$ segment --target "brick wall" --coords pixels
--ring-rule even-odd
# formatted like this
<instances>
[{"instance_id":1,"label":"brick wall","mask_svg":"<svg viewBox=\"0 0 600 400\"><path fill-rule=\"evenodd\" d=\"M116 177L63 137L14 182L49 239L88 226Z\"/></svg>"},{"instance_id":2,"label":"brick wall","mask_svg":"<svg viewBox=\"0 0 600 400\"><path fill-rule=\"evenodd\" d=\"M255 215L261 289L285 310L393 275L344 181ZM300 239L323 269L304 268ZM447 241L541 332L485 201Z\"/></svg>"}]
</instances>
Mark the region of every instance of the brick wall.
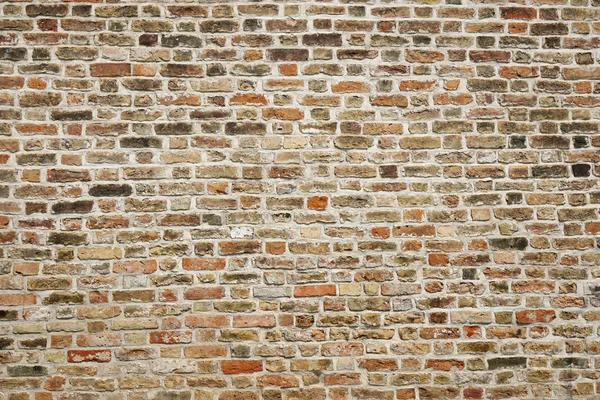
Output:
<instances>
[{"instance_id":1,"label":"brick wall","mask_svg":"<svg viewBox=\"0 0 600 400\"><path fill-rule=\"evenodd\" d=\"M596 399L600 397L600 283L600 186L600 53L600 4L599 0L445 1L312 0L293 2L73 1L2 2L0 9L0 400L189 400Z\"/></svg>"}]
</instances>

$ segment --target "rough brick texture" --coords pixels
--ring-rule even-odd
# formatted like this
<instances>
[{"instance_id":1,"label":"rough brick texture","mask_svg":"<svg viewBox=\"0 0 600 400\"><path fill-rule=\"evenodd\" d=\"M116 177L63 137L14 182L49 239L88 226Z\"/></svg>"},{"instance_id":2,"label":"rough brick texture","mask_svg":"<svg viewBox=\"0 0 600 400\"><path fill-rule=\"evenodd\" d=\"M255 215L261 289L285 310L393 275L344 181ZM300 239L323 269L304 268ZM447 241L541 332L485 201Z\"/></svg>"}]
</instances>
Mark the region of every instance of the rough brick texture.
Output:
<instances>
[{"instance_id":1,"label":"rough brick texture","mask_svg":"<svg viewBox=\"0 0 600 400\"><path fill-rule=\"evenodd\" d=\"M0 400L291 400L600 399L600 0L429 0L179 1L25 0L0 3Z\"/></svg>"}]
</instances>

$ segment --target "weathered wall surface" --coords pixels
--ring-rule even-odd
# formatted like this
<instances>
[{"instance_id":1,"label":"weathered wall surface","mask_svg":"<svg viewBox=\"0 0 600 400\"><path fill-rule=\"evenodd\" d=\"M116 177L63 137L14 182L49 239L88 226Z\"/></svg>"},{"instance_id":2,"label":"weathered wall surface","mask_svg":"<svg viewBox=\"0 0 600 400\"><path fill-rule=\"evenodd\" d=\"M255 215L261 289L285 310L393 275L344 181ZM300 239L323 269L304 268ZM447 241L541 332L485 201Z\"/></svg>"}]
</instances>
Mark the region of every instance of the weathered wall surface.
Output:
<instances>
[{"instance_id":1,"label":"weathered wall surface","mask_svg":"<svg viewBox=\"0 0 600 400\"><path fill-rule=\"evenodd\" d=\"M600 398L599 337L600 134L600 4L599 0L443 1L314 0L294 2L88 2L70 1L2 2L0 12L0 400L140 399L189 400L593 399Z\"/></svg>"}]
</instances>

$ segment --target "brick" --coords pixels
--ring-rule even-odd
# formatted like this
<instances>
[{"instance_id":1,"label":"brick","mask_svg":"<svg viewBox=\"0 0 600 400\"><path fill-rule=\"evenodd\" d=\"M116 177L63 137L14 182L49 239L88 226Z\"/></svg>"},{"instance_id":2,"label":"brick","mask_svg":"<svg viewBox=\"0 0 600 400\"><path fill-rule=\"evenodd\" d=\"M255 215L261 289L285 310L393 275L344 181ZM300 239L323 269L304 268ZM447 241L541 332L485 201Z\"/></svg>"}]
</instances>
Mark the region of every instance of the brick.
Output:
<instances>
[{"instance_id":1,"label":"brick","mask_svg":"<svg viewBox=\"0 0 600 400\"><path fill-rule=\"evenodd\" d=\"M102 185L95 185L90 188L88 192L91 196L98 197L117 197L130 196L132 193L132 189L131 185L125 184L106 184Z\"/></svg>"},{"instance_id":2,"label":"brick","mask_svg":"<svg viewBox=\"0 0 600 400\"><path fill-rule=\"evenodd\" d=\"M72 363L93 362L102 363L106 363L111 361L111 354L110 350L67 350L67 356L68 362Z\"/></svg>"},{"instance_id":3,"label":"brick","mask_svg":"<svg viewBox=\"0 0 600 400\"><path fill-rule=\"evenodd\" d=\"M132 260L130 261L115 262L113 266L113 271L116 273L144 273L146 274L155 272L157 269L157 264L155 260L140 260L138 261Z\"/></svg>"},{"instance_id":4,"label":"brick","mask_svg":"<svg viewBox=\"0 0 600 400\"><path fill-rule=\"evenodd\" d=\"M192 336L192 331L154 331L150 333L150 343L159 344L169 344L190 343Z\"/></svg>"},{"instance_id":5,"label":"brick","mask_svg":"<svg viewBox=\"0 0 600 400\"><path fill-rule=\"evenodd\" d=\"M57 5L49 4L32 4L26 6L26 12L27 16L34 17L42 16L51 17L62 17L67 15L69 11L68 5L64 4L55 4Z\"/></svg>"},{"instance_id":6,"label":"brick","mask_svg":"<svg viewBox=\"0 0 600 400\"><path fill-rule=\"evenodd\" d=\"M188 315L185 320L185 325L189 327L214 328L226 327L230 326L230 320L228 316L223 314L215 314L213 315Z\"/></svg>"},{"instance_id":7,"label":"brick","mask_svg":"<svg viewBox=\"0 0 600 400\"><path fill-rule=\"evenodd\" d=\"M340 82L332 86L332 93L360 93L369 92L370 90L369 86L363 82L349 81L344 82Z\"/></svg>"},{"instance_id":8,"label":"brick","mask_svg":"<svg viewBox=\"0 0 600 400\"><path fill-rule=\"evenodd\" d=\"M547 323L551 322L555 319L556 315L555 310L523 310L516 313L516 319L519 324L542 323Z\"/></svg>"},{"instance_id":9,"label":"brick","mask_svg":"<svg viewBox=\"0 0 600 400\"><path fill-rule=\"evenodd\" d=\"M233 135L266 135L266 125L262 123L258 123L240 122L241 123L228 122L225 126L225 133Z\"/></svg>"},{"instance_id":10,"label":"brick","mask_svg":"<svg viewBox=\"0 0 600 400\"><path fill-rule=\"evenodd\" d=\"M321 346L322 348L322 355L327 356L359 356L363 355L364 351L364 344L357 342L335 343L325 343Z\"/></svg>"},{"instance_id":11,"label":"brick","mask_svg":"<svg viewBox=\"0 0 600 400\"><path fill-rule=\"evenodd\" d=\"M244 254L248 254L257 253L261 247L261 243L257 241L237 241L235 242L221 242L219 245L219 250L222 255Z\"/></svg>"},{"instance_id":12,"label":"brick","mask_svg":"<svg viewBox=\"0 0 600 400\"><path fill-rule=\"evenodd\" d=\"M76 246L84 244L87 242L87 233L79 233L57 232L50 232L48 236L48 244L62 245L69 246Z\"/></svg>"},{"instance_id":13,"label":"brick","mask_svg":"<svg viewBox=\"0 0 600 400\"><path fill-rule=\"evenodd\" d=\"M532 23L530 26L530 31L532 35L541 36L561 35L565 35L569 33L569 29L567 24L561 23Z\"/></svg>"},{"instance_id":14,"label":"brick","mask_svg":"<svg viewBox=\"0 0 600 400\"><path fill-rule=\"evenodd\" d=\"M131 64L127 63L96 63L90 65L90 72L91 76L98 77L116 77L127 76L131 74Z\"/></svg>"},{"instance_id":15,"label":"brick","mask_svg":"<svg viewBox=\"0 0 600 400\"><path fill-rule=\"evenodd\" d=\"M20 95L19 100L19 104L24 107L49 107L58 106L63 98L61 93L46 92L46 93L29 92L25 92Z\"/></svg>"},{"instance_id":16,"label":"brick","mask_svg":"<svg viewBox=\"0 0 600 400\"><path fill-rule=\"evenodd\" d=\"M184 356L190 358L206 358L225 357L227 354L227 347L223 345L198 345L192 346L184 347Z\"/></svg>"},{"instance_id":17,"label":"brick","mask_svg":"<svg viewBox=\"0 0 600 400\"><path fill-rule=\"evenodd\" d=\"M199 287L186 289L184 293L184 297L189 300L210 299L218 299L224 296L224 287L208 287L202 286L204 287Z\"/></svg>"},{"instance_id":18,"label":"brick","mask_svg":"<svg viewBox=\"0 0 600 400\"><path fill-rule=\"evenodd\" d=\"M263 360L225 360L221 362L221 367L224 374L253 374L251 373L259 372L263 370Z\"/></svg>"},{"instance_id":19,"label":"brick","mask_svg":"<svg viewBox=\"0 0 600 400\"><path fill-rule=\"evenodd\" d=\"M300 286L294 288L294 295L297 297L324 296L336 295L336 285L309 285L307 286Z\"/></svg>"},{"instance_id":20,"label":"brick","mask_svg":"<svg viewBox=\"0 0 600 400\"><path fill-rule=\"evenodd\" d=\"M408 97L401 95L380 95L375 97L371 99L371 104L375 106L400 107L408 107Z\"/></svg>"},{"instance_id":21,"label":"brick","mask_svg":"<svg viewBox=\"0 0 600 400\"><path fill-rule=\"evenodd\" d=\"M253 2L154 3L74 1L3 5L0 28L0 288L0 361L5 364L0 381L2 399L103 398L105 392L116 398L243 400L491 399L567 397L564 382L569 382L572 396L589 397L596 393L592 361L600 352L600 344L588 339L596 334L600 227L598 81L599 1L537 0L475 7L454 1L382 2L357 1ZM114 379L121 363L127 372Z\"/></svg>"},{"instance_id":22,"label":"brick","mask_svg":"<svg viewBox=\"0 0 600 400\"><path fill-rule=\"evenodd\" d=\"M393 359L385 358L374 358L370 359L359 359L359 367L365 369L369 371L394 371L398 369L398 364L397 360Z\"/></svg>"},{"instance_id":23,"label":"brick","mask_svg":"<svg viewBox=\"0 0 600 400\"><path fill-rule=\"evenodd\" d=\"M600 68L594 67L566 67L562 69L562 76L567 80L575 80L594 79L598 79L600 76Z\"/></svg>"},{"instance_id":24,"label":"brick","mask_svg":"<svg viewBox=\"0 0 600 400\"><path fill-rule=\"evenodd\" d=\"M167 77L196 77L204 75L204 70L201 65L189 64L166 64L161 67L160 72L161 75Z\"/></svg>"},{"instance_id":25,"label":"brick","mask_svg":"<svg viewBox=\"0 0 600 400\"><path fill-rule=\"evenodd\" d=\"M491 370L501 369L516 368L516 369L525 368L527 365L527 357L500 357L498 358L490 358L488 361L488 368Z\"/></svg>"},{"instance_id":26,"label":"brick","mask_svg":"<svg viewBox=\"0 0 600 400\"><path fill-rule=\"evenodd\" d=\"M4 77L0 77L0 88L4 90L9 89L19 89L23 88L25 81L24 77L20 76L2 76Z\"/></svg>"},{"instance_id":27,"label":"brick","mask_svg":"<svg viewBox=\"0 0 600 400\"><path fill-rule=\"evenodd\" d=\"M81 201L67 202L60 202L53 204L51 208L53 213L58 214L86 213L91 212L94 204L92 201L79 200Z\"/></svg>"},{"instance_id":28,"label":"brick","mask_svg":"<svg viewBox=\"0 0 600 400\"><path fill-rule=\"evenodd\" d=\"M251 316L237 315L233 317L233 327L240 327L244 328L249 327L259 327L263 328L270 327L274 327L276 324L276 319L274 315L267 315L259 316L261 315Z\"/></svg>"},{"instance_id":29,"label":"brick","mask_svg":"<svg viewBox=\"0 0 600 400\"><path fill-rule=\"evenodd\" d=\"M230 104L235 105L266 105L267 101L266 97L262 94L236 94L230 98Z\"/></svg>"},{"instance_id":30,"label":"brick","mask_svg":"<svg viewBox=\"0 0 600 400\"><path fill-rule=\"evenodd\" d=\"M276 62L287 61L307 61L308 59L309 53L307 49L267 49L267 58L272 61Z\"/></svg>"},{"instance_id":31,"label":"brick","mask_svg":"<svg viewBox=\"0 0 600 400\"><path fill-rule=\"evenodd\" d=\"M342 46L342 35L338 33L318 33L314 34L308 34L302 36L302 43L307 46L318 46L333 47Z\"/></svg>"},{"instance_id":32,"label":"brick","mask_svg":"<svg viewBox=\"0 0 600 400\"><path fill-rule=\"evenodd\" d=\"M428 50L407 50L405 57L407 62L414 63L432 63L438 61L443 61L445 57L443 53L438 51Z\"/></svg>"},{"instance_id":33,"label":"brick","mask_svg":"<svg viewBox=\"0 0 600 400\"><path fill-rule=\"evenodd\" d=\"M172 15L180 17L209 17L209 8L205 6L193 5L174 5L172 6L167 6L167 11Z\"/></svg>"},{"instance_id":34,"label":"brick","mask_svg":"<svg viewBox=\"0 0 600 400\"><path fill-rule=\"evenodd\" d=\"M505 19L516 20L529 20L537 18L537 11L535 8L527 7L500 7L500 12L501 18Z\"/></svg>"},{"instance_id":35,"label":"brick","mask_svg":"<svg viewBox=\"0 0 600 400\"><path fill-rule=\"evenodd\" d=\"M477 63L488 62L493 62L504 63L509 62L510 58L510 52L505 51L489 50L473 50L469 52L469 57L472 61Z\"/></svg>"},{"instance_id":36,"label":"brick","mask_svg":"<svg viewBox=\"0 0 600 400\"><path fill-rule=\"evenodd\" d=\"M45 376L49 373L46 367L38 366L16 365L18 366L9 366L7 371L9 376L14 377L40 376Z\"/></svg>"},{"instance_id":37,"label":"brick","mask_svg":"<svg viewBox=\"0 0 600 400\"><path fill-rule=\"evenodd\" d=\"M81 182L90 181L91 177L89 171L85 170L54 169L49 169L47 172L47 180L50 182Z\"/></svg>"}]
</instances>

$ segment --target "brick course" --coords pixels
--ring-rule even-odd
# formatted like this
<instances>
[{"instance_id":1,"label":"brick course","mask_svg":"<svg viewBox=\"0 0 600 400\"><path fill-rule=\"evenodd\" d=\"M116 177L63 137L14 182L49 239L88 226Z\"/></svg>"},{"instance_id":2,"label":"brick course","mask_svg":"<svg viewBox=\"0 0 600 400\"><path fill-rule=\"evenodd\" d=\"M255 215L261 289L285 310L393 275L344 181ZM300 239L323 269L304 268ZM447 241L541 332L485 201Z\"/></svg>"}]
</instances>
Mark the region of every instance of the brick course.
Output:
<instances>
[{"instance_id":1,"label":"brick course","mask_svg":"<svg viewBox=\"0 0 600 400\"><path fill-rule=\"evenodd\" d=\"M375 0L229 2L33 1L0 3L0 400L293 400L596 399L600 397L600 284L600 51L600 0L532 0L514 1L418 0L403 2Z\"/></svg>"}]
</instances>

